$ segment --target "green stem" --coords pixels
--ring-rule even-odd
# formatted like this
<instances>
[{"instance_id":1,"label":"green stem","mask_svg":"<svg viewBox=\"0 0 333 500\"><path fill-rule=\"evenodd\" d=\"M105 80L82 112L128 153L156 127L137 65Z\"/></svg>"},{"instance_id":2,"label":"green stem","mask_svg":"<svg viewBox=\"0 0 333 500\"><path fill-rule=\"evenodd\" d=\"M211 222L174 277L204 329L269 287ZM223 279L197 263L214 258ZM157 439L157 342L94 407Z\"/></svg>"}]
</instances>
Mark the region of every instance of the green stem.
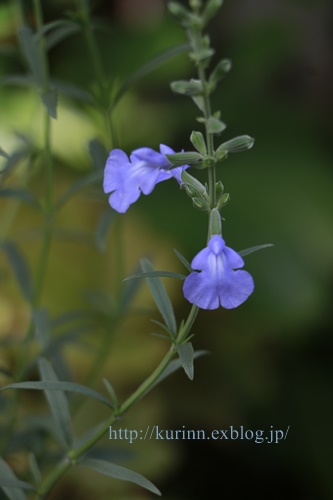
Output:
<instances>
[{"instance_id":1,"label":"green stem","mask_svg":"<svg viewBox=\"0 0 333 500\"><path fill-rule=\"evenodd\" d=\"M132 407L155 383L164 371L176 353L177 351L177 345L182 343L188 335L198 313L199 309L197 306L193 305L184 326L179 330L175 344L171 346L167 353L152 373L118 408L116 408L112 416L80 447L74 450L69 451L67 457L63 458L56 468L52 470L48 476L43 480L37 489L38 493L35 497L35 500L45 499L48 494L57 482L71 466L76 464L83 455L103 437L111 425L112 425Z\"/></svg>"}]
</instances>

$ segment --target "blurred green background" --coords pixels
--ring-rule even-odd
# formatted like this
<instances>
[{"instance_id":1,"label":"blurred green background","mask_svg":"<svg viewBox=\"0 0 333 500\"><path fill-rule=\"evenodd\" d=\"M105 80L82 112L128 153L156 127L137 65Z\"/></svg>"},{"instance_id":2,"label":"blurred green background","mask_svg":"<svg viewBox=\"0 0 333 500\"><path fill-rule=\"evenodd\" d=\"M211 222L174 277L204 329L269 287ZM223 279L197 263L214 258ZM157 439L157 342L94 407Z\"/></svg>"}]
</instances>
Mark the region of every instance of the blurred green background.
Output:
<instances>
[{"instance_id":1,"label":"blurred green background","mask_svg":"<svg viewBox=\"0 0 333 500\"><path fill-rule=\"evenodd\" d=\"M226 429L230 425L255 429L290 429L286 440L278 444L256 444L252 441L157 441L129 443L113 442L117 459L155 482L168 500L221 497L236 498L322 500L333 498L332 459L333 374L332 363L333 235L332 113L333 109L333 7L330 0L227 0L209 28L213 46L216 50L215 61L228 56L234 66L213 96L213 110L220 110L227 127L220 142L245 133L257 139L252 151L230 157L219 173L232 202L223 211L226 244L237 250L265 243L274 243L274 247L245 257L246 268L253 275L257 289L247 302L236 310L201 311L194 329L194 348L210 350L210 354L197 360L194 383L178 372L132 409L120 425L135 429L154 424L166 429ZM138 260L147 254L159 269L184 272L172 249L177 248L189 261L206 244L206 215L193 209L190 199L172 181L159 184L148 198L144 196L111 226L106 251L101 253L94 247L90 237L108 203L101 186L98 199L86 192L72 200L58 215L57 224L62 237L54 240L43 301L54 316L76 308L91 310L93 299L101 310L97 289L112 294L117 286L117 238L122 237L125 275L131 274ZM189 99L171 93L169 81L194 77L194 69L184 53L159 67L126 94L113 113L120 147L129 153L135 147L167 144L177 151L191 148L189 138L192 129L200 130L196 108ZM158 0L94 1L93 15L103 26L96 32L106 72L117 88L135 71L163 50L186 41L184 34L167 12L166 2ZM107 145L103 123L91 106L60 95L58 120L52 124L56 190L59 195L74 181L92 168L87 146L88 140L97 136ZM114 328L111 354L100 376L107 376L124 398L156 364L166 348L163 341L149 335L154 329L147 314L140 314ZM28 134L37 144L41 142L41 108L33 89L1 85L0 146L7 152L13 151L20 142L14 132ZM90 90L96 80L81 35L77 32L49 51L51 76ZM150 493L93 475L83 475L79 468L64 479L51 498L153 498ZM19 243L33 270L38 256L38 215L28 208L19 206L12 221L6 216L13 200L2 200L0 218L1 238L8 235ZM4 260L0 262L0 336L20 336L30 314L20 296ZM0 77L25 72L17 47L17 29L21 22L18 2L2 1L0 7ZM73 378L81 382L91 361L90 349L67 348ZM46 23L63 17L75 4L69 0L43 2ZM78 432L106 416L90 402L76 419ZM172 296L179 320L186 316L189 306L182 296L179 282L165 282ZM29 173L29 185L36 194L43 192L43 176ZM136 306L152 304L145 285L141 284ZM24 183L27 166L23 163L8 184ZM10 366L10 356L5 350L1 361Z\"/></svg>"}]
</instances>

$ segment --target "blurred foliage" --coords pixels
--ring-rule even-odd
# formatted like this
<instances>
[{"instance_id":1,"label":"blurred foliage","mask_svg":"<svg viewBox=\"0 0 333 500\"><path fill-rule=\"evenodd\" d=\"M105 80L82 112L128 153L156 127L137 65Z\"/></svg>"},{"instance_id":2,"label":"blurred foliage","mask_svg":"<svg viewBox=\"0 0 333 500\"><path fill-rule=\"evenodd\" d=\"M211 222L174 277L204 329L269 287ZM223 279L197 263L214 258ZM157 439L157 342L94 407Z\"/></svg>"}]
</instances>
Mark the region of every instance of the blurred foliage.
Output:
<instances>
[{"instance_id":1,"label":"blurred foliage","mask_svg":"<svg viewBox=\"0 0 333 500\"><path fill-rule=\"evenodd\" d=\"M222 118L228 125L223 139L246 133L256 138L255 147L248 153L231 157L221 171L221 178L232 199L224 211L224 236L229 245L238 250L263 243L274 243L274 247L246 257L246 268L255 277L256 291L242 307L232 311L201 312L194 330L196 348L209 349L211 354L197 362L194 383L177 374L139 404L126 418L127 428L142 428L151 423L167 428L224 429L231 425L243 425L250 429L291 426L287 440L277 445L246 443L238 441L203 442L193 441L116 443L114 453L159 484L166 500L214 497L218 494L235 497L255 495L257 499L332 499L331 455L332 441L330 429L333 412L332 329L333 269L332 125L330 117L333 105L332 84L332 4L327 0L300 2L289 0L238 0L226 3L212 25L212 44L216 49L216 58L229 57L234 67L214 95L213 106L222 110ZM159 184L149 197L143 196L128 213L112 225L104 254L94 247L93 233L108 202L102 192L81 194L69 202L57 217L58 234L53 245L42 304L50 309L53 319L71 310L97 311L110 311L106 297L113 294L121 278L131 273L143 254L153 258L156 268L184 272L172 249L177 248L189 260L202 248L206 237L206 215L193 211L190 199L171 182ZM189 135L195 127L196 110L187 99L171 93L169 81L193 76L193 68L185 55L179 55L147 76L126 94L113 113L120 147L127 151L143 145L155 148L162 142L177 150L189 147ZM94 1L94 15L101 24L97 36L108 78L113 80L115 93L127 77L157 54L170 47L185 42L184 35L165 11L165 1ZM91 104L60 95L58 117L52 124L52 141L56 162L56 192L59 196L91 167L87 140L97 136L109 147L100 118ZM146 334L154 330L142 308L149 300L146 286L142 286L134 306L135 315L114 328L112 350L102 373L125 395L154 367L165 348L162 341ZM34 144L41 142L41 111L34 92L24 87L0 86L0 147L9 154L23 143L15 132L25 133ZM1 199L0 234L16 239L33 270L39 257L39 216L32 208L15 200ZM77 32L50 50L51 76L90 91L96 82L81 35ZM65 477L51 498L90 498L98 490L98 498L149 498L151 494L77 470ZM19 339L29 320L29 312L1 255L0 270L0 336L10 341ZM18 3L9 0L0 5L0 77L25 71L17 49L16 29L20 23ZM76 381L84 380L91 362L91 350L98 348L104 325L87 332L84 343L65 348ZM29 184L33 192L42 194L44 186L38 171L27 174L24 161L5 184ZM77 430L85 430L104 414L91 400L77 415ZM63 18L75 3L67 0L44 2L46 22ZM188 309L178 283L166 281L180 318ZM120 276L116 263L118 230L123 240L124 276ZM9 370L15 355L11 345L0 354L1 365ZM41 395L27 395L27 405L43 404ZM12 459L24 471L25 456L18 452Z\"/></svg>"}]
</instances>

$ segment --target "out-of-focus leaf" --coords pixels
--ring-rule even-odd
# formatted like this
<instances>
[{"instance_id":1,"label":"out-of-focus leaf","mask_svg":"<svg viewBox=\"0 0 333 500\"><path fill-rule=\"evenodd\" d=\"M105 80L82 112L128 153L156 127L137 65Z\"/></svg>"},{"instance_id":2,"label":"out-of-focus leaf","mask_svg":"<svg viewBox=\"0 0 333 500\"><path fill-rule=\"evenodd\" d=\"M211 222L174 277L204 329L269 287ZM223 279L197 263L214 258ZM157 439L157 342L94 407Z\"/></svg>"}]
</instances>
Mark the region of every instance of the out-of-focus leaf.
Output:
<instances>
[{"instance_id":1,"label":"out-of-focus leaf","mask_svg":"<svg viewBox=\"0 0 333 500\"><path fill-rule=\"evenodd\" d=\"M152 483L143 476L131 470L113 463L102 460L95 459L91 458L84 458L78 462L78 465L89 467L100 473L113 478L122 480L134 483L158 495L161 495L161 493L153 483Z\"/></svg>"},{"instance_id":2,"label":"out-of-focus leaf","mask_svg":"<svg viewBox=\"0 0 333 500\"><path fill-rule=\"evenodd\" d=\"M194 376L194 350L191 342L187 342L186 344L180 345L177 346L181 364L186 374L190 380L193 380Z\"/></svg>"},{"instance_id":3,"label":"out-of-focus leaf","mask_svg":"<svg viewBox=\"0 0 333 500\"><path fill-rule=\"evenodd\" d=\"M68 402L63 390L60 389L56 390L51 390L48 388L44 387L45 394L55 421L59 434L59 436L66 447L71 446L73 441L71 419ZM59 384L59 380L52 366L47 359L41 357L38 361L42 382L39 383L45 384L52 383L56 386Z\"/></svg>"},{"instance_id":4,"label":"out-of-focus leaf","mask_svg":"<svg viewBox=\"0 0 333 500\"><path fill-rule=\"evenodd\" d=\"M46 39L46 46L47 50L49 50L64 40L68 37L74 34L79 32L80 29L78 25L69 21L63 21L62 26L60 25L49 34Z\"/></svg>"},{"instance_id":5,"label":"out-of-focus leaf","mask_svg":"<svg viewBox=\"0 0 333 500\"><path fill-rule=\"evenodd\" d=\"M102 182L103 173L99 171L95 171L90 173L76 182L57 200L55 208L56 210L60 210L66 203L68 201L85 187L90 186L97 182Z\"/></svg>"},{"instance_id":6,"label":"out-of-focus leaf","mask_svg":"<svg viewBox=\"0 0 333 500\"><path fill-rule=\"evenodd\" d=\"M0 83L3 85L10 85L25 86L29 86L36 85L36 82L33 76L29 75L8 75L1 78L0 79Z\"/></svg>"},{"instance_id":7,"label":"out-of-focus leaf","mask_svg":"<svg viewBox=\"0 0 333 500\"><path fill-rule=\"evenodd\" d=\"M103 171L104 170L108 154L105 147L102 142L97 139L92 139L91 141L90 139L88 146L90 155L93 161L93 165L95 166L97 170Z\"/></svg>"},{"instance_id":8,"label":"out-of-focus leaf","mask_svg":"<svg viewBox=\"0 0 333 500\"><path fill-rule=\"evenodd\" d=\"M29 467L32 477L34 480L35 484L39 484L42 478L42 477L35 454L31 452L28 455L28 459Z\"/></svg>"},{"instance_id":9,"label":"out-of-focus leaf","mask_svg":"<svg viewBox=\"0 0 333 500\"><path fill-rule=\"evenodd\" d=\"M135 279L147 278L152 277L152 278L167 277L184 280L186 276L182 274L170 272L168 271L160 271L156 270L156 271L145 272L137 273L126 278L122 281L124 282Z\"/></svg>"},{"instance_id":10,"label":"out-of-focus leaf","mask_svg":"<svg viewBox=\"0 0 333 500\"><path fill-rule=\"evenodd\" d=\"M193 97L194 96L202 96L203 92L203 86L201 81L196 79L192 79L189 81L183 80L175 81L170 84L171 89L176 93L178 93L184 95Z\"/></svg>"},{"instance_id":11,"label":"out-of-focus leaf","mask_svg":"<svg viewBox=\"0 0 333 500\"><path fill-rule=\"evenodd\" d=\"M158 308L170 332L175 336L177 332L177 327L175 318L171 302L168 296L165 288L161 280L157 277L145 277L146 280L151 293ZM144 273L155 271L151 263L148 259L143 259L139 262L141 263L141 267Z\"/></svg>"},{"instance_id":12,"label":"out-of-focus leaf","mask_svg":"<svg viewBox=\"0 0 333 500\"><path fill-rule=\"evenodd\" d=\"M262 244L264 245L260 245L248 248L237 252L242 257L257 251L270 247L275 246L272 244Z\"/></svg>"},{"instance_id":13,"label":"out-of-focus leaf","mask_svg":"<svg viewBox=\"0 0 333 500\"><path fill-rule=\"evenodd\" d=\"M25 382L20 382L7 385L1 388L0 392L5 390L12 389L37 390L43 390L49 392L55 393L70 392L78 393L97 400L103 403L110 408L112 408L111 402L100 393L88 387L72 382L62 381L58 380L29 381ZM67 405L67 399L66 402Z\"/></svg>"},{"instance_id":14,"label":"out-of-focus leaf","mask_svg":"<svg viewBox=\"0 0 333 500\"><path fill-rule=\"evenodd\" d=\"M19 249L14 243L7 241L3 242L0 242L0 247L4 252L11 267L14 275L19 286L24 296L29 303L32 303L34 294L33 289L30 273L27 263L23 255Z\"/></svg>"},{"instance_id":15,"label":"out-of-focus leaf","mask_svg":"<svg viewBox=\"0 0 333 500\"><path fill-rule=\"evenodd\" d=\"M34 196L30 191L24 189L16 188L0 188L0 197L11 198L15 198L30 205L35 208L40 208L40 206L38 202Z\"/></svg>"},{"instance_id":16,"label":"out-of-focus leaf","mask_svg":"<svg viewBox=\"0 0 333 500\"><path fill-rule=\"evenodd\" d=\"M8 500L26 500L26 496L23 491L24 486L26 488L33 489L33 487L28 483L18 480L14 472L0 455L0 485L7 496Z\"/></svg>"},{"instance_id":17,"label":"out-of-focus leaf","mask_svg":"<svg viewBox=\"0 0 333 500\"><path fill-rule=\"evenodd\" d=\"M96 228L95 235L95 240L97 248L103 253L106 249L108 232L113 221L117 213L109 206L102 214Z\"/></svg>"},{"instance_id":18,"label":"out-of-focus leaf","mask_svg":"<svg viewBox=\"0 0 333 500\"><path fill-rule=\"evenodd\" d=\"M23 53L29 68L34 78L35 82L41 86L43 85L43 74L42 63L40 53L37 46L35 42L33 33L30 27L26 26L19 27L19 37L21 49Z\"/></svg>"},{"instance_id":19,"label":"out-of-focus leaf","mask_svg":"<svg viewBox=\"0 0 333 500\"><path fill-rule=\"evenodd\" d=\"M117 408L119 406L119 402L115 391L113 387L109 381L107 379L103 378L103 382L110 397L112 402L112 406L115 408Z\"/></svg>"},{"instance_id":20,"label":"out-of-focus leaf","mask_svg":"<svg viewBox=\"0 0 333 500\"><path fill-rule=\"evenodd\" d=\"M226 124L217 118L213 117L211 117L206 121L207 130L209 133L218 134L225 130L226 126Z\"/></svg>"},{"instance_id":21,"label":"out-of-focus leaf","mask_svg":"<svg viewBox=\"0 0 333 500\"><path fill-rule=\"evenodd\" d=\"M50 117L54 118L55 120L57 117L57 105L58 101L57 90L53 88L51 89L50 89L46 92L42 93L42 101Z\"/></svg>"},{"instance_id":22,"label":"out-of-focus leaf","mask_svg":"<svg viewBox=\"0 0 333 500\"><path fill-rule=\"evenodd\" d=\"M79 100L85 102L92 104L94 101L93 97L87 91L76 86L62 81L57 79L52 78L50 81L50 85L58 90L58 91L63 93L68 96Z\"/></svg>"},{"instance_id":23,"label":"out-of-focus leaf","mask_svg":"<svg viewBox=\"0 0 333 500\"><path fill-rule=\"evenodd\" d=\"M119 310L121 313L125 312L128 308L131 302L134 298L140 286L140 280L132 280L125 283L124 284L121 289L121 294L119 302Z\"/></svg>"},{"instance_id":24,"label":"out-of-focus leaf","mask_svg":"<svg viewBox=\"0 0 333 500\"><path fill-rule=\"evenodd\" d=\"M0 146L0 156L5 157L3 158L9 159L10 157Z\"/></svg>"},{"instance_id":25,"label":"out-of-focus leaf","mask_svg":"<svg viewBox=\"0 0 333 500\"><path fill-rule=\"evenodd\" d=\"M118 103L122 97L126 92L129 89L144 77L154 70L166 61L182 53L188 52L190 48L189 44L184 44L182 45L178 45L167 50L156 57L143 66L129 77L120 88L116 94L113 100L113 109Z\"/></svg>"},{"instance_id":26,"label":"out-of-focus leaf","mask_svg":"<svg viewBox=\"0 0 333 500\"><path fill-rule=\"evenodd\" d=\"M184 256L176 249L174 249L174 253L175 252L177 256L189 272L192 272L193 270L190 264Z\"/></svg>"},{"instance_id":27,"label":"out-of-focus leaf","mask_svg":"<svg viewBox=\"0 0 333 500\"><path fill-rule=\"evenodd\" d=\"M35 326L35 332L41 349L45 349L49 342L50 336L50 319L49 314L47 309L37 309L33 311L32 316Z\"/></svg>"}]
</instances>

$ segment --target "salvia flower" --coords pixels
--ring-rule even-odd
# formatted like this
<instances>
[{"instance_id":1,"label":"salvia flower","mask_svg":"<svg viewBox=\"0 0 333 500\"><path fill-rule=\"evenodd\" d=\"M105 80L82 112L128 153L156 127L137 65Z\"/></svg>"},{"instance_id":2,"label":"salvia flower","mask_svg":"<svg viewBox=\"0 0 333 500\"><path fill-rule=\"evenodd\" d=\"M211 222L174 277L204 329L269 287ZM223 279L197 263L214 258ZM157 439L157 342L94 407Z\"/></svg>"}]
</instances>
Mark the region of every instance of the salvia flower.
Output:
<instances>
[{"instance_id":1,"label":"salvia flower","mask_svg":"<svg viewBox=\"0 0 333 500\"><path fill-rule=\"evenodd\" d=\"M111 151L105 166L103 187L105 193L110 193L109 202L112 208L121 213L125 213L128 209L130 205L137 201L141 193L147 195L151 193L155 187L157 183L174 177L181 184L181 173L183 169L189 167L186 165L169 170L171 166L165 155L175 153L171 148L165 145L160 144L160 153L148 147L144 147L134 150L129 158L121 149L115 149Z\"/></svg>"},{"instance_id":2,"label":"salvia flower","mask_svg":"<svg viewBox=\"0 0 333 500\"><path fill-rule=\"evenodd\" d=\"M247 272L243 270L236 270L244 266L244 262L240 255L232 249L226 246L224 241L220 235L213 235L210 239L207 247L200 251L193 259L191 265L192 269L200 271L190 273L184 281L183 292L186 299L200 308L210 310L215 309L221 306L227 309L231 309L237 307L245 301L254 290L254 284L252 276Z\"/></svg>"}]
</instances>

